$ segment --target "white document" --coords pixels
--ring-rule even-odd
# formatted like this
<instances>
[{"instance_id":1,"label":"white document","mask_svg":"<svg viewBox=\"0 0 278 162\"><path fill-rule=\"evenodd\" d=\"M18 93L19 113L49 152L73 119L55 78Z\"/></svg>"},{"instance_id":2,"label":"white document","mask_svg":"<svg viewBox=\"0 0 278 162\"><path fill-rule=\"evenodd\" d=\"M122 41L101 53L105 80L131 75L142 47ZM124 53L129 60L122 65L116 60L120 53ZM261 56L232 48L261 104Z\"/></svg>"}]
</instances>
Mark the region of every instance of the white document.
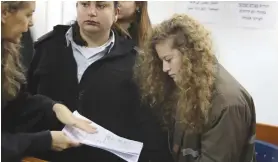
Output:
<instances>
[{"instance_id":1,"label":"white document","mask_svg":"<svg viewBox=\"0 0 278 162\"><path fill-rule=\"evenodd\" d=\"M231 25L234 25L238 27L256 28L267 29L274 29L276 24L276 11L275 7L278 3L274 1L273 2L269 1L239 1L237 2L230 2L229 5L230 9L229 16L231 21Z\"/></svg>"},{"instance_id":2,"label":"white document","mask_svg":"<svg viewBox=\"0 0 278 162\"><path fill-rule=\"evenodd\" d=\"M139 158L141 151L143 147L143 143L141 142L130 140L119 136L93 122L92 121L91 125L97 128L97 133L90 134L77 128L66 126L62 131L66 133L68 137L83 144L102 149L110 152L116 155L129 162L137 162ZM76 110L73 114L77 117L82 119L89 120L88 119L79 114Z\"/></svg>"},{"instance_id":3,"label":"white document","mask_svg":"<svg viewBox=\"0 0 278 162\"><path fill-rule=\"evenodd\" d=\"M225 2L217 1L184 1L179 5L183 5L184 7L184 11L181 13L185 13L193 17L197 20L202 23L209 24L218 24L224 20L222 19L226 19L223 16Z\"/></svg>"}]
</instances>

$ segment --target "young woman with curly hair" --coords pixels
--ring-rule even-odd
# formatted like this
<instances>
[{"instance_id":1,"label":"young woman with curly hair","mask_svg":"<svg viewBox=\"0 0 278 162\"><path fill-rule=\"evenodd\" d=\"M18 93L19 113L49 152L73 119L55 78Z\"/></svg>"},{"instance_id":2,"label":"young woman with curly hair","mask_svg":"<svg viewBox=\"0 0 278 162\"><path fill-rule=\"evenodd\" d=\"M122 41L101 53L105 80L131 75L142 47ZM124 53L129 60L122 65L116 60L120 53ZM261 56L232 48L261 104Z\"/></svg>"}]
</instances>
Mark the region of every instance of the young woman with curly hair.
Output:
<instances>
[{"instance_id":1,"label":"young woman with curly hair","mask_svg":"<svg viewBox=\"0 0 278 162\"><path fill-rule=\"evenodd\" d=\"M193 19L186 15L175 15L170 19L163 22L155 27L152 31L146 43L144 54L141 55L135 70L137 74L136 78L140 86L142 98L143 102L149 103L158 114L160 114L165 127L169 132L169 140L175 159L180 162L251 162L255 161L254 147L255 127L255 108L252 98L244 88L225 69L218 61L214 55L212 42L209 33L203 26Z\"/></svg>"}]
</instances>

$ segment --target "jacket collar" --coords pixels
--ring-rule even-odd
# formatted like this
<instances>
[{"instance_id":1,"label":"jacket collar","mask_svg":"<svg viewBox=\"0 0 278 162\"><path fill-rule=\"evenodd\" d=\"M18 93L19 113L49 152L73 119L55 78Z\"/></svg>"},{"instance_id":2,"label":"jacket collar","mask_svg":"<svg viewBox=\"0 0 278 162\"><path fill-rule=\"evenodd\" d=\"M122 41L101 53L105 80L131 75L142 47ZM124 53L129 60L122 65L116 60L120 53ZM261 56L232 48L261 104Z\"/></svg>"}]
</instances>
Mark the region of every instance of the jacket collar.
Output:
<instances>
[{"instance_id":1,"label":"jacket collar","mask_svg":"<svg viewBox=\"0 0 278 162\"><path fill-rule=\"evenodd\" d=\"M115 31L112 28L112 32L113 32L115 37L114 44L110 52L106 57L107 58L112 58L127 55L131 53L132 52L136 53L136 44L133 40L129 39L124 38L126 37L121 36ZM70 28L72 26L66 25L58 25L54 27L53 33L56 37L57 38L62 40L60 41L63 41L64 46L67 47L67 41L65 36L67 32Z\"/></svg>"}]
</instances>

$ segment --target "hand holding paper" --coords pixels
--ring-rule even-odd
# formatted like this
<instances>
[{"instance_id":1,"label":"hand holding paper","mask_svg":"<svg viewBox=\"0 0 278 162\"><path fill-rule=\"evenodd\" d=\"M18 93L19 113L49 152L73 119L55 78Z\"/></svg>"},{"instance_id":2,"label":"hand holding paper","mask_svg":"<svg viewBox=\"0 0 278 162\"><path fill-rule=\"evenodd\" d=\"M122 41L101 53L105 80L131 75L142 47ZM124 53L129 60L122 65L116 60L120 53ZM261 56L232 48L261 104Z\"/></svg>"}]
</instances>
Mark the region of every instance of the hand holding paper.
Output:
<instances>
[{"instance_id":1,"label":"hand holding paper","mask_svg":"<svg viewBox=\"0 0 278 162\"><path fill-rule=\"evenodd\" d=\"M110 152L124 159L129 162L137 162L139 158L143 145L143 143L123 138L115 134L108 130L93 122L90 124L96 128L97 128L97 133L90 134L80 129L73 127L69 126L65 126L65 127L62 131L66 133L71 139L79 142L83 144L102 149ZM88 119L82 116L76 111L72 114L75 116L82 119L88 120Z\"/></svg>"},{"instance_id":2,"label":"hand holding paper","mask_svg":"<svg viewBox=\"0 0 278 162\"><path fill-rule=\"evenodd\" d=\"M89 124L92 123L88 120L81 119L74 116L72 112L64 105L63 104L56 103L53 107L53 111L54 111L58 120L64 124L69 126L73 126L81 129L85 131L90 133L94 133L96 131L94 127L91 125Z\"/></svg>"}]
</instances>

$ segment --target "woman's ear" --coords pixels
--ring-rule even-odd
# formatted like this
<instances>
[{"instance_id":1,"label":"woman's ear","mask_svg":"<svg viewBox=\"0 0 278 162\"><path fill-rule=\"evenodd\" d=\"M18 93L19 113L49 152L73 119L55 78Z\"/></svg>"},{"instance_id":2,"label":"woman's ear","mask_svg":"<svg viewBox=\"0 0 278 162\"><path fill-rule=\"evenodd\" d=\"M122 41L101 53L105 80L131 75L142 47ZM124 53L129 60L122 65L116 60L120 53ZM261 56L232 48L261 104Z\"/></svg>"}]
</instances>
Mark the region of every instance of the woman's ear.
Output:
<instances>
[{"instance_id":1,"label":"woman's ear","mask_svg":"<svg viewBox=\"0 0 278 162\"><path fill-rule=\"evenodd\" d=\"M114 23L117 22L119 11L119 7L117 7L116 6L115 11Z\"/></svg>"},{"instance_id":2,"label":"woman's ear","mask_svg":"<svg viewBox=\"0 0 278 162\"><path fill-rule=\"evenodd\" d=\"M7 4L1 4L1 23L5 23L7 18L10 14L7 9Z\"/></svg>"}]
</instances>

